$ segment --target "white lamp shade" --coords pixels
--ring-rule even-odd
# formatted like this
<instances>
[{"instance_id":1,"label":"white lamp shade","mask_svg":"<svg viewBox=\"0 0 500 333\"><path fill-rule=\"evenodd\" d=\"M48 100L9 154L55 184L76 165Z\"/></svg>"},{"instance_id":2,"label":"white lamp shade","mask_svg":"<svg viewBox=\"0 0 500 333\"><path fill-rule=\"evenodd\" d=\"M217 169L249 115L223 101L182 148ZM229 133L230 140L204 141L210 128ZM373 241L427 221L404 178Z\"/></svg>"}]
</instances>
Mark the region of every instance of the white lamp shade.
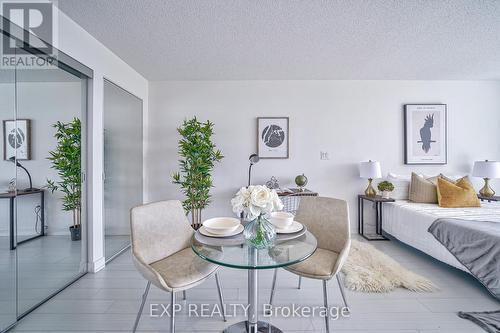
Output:
<instances>
[{"instance_id":1,"label":"white lamp shade","mask_svg":"<svg viewBox=\"0 0 500 333\"><path fill-rule=\"evenodd\" d=\"M377 161L369 161L367 162L361 162L359 166L360 177L363 178L369 178L374 179L381 178L382 176L380 163Z\"/></svg>"},{"instance_id":2,"label":"white lamp shade","mask_svg":"<svg viewBox=\"0 0 500 333\"><path fill-rule=\"evenodd\" d=\"M496 178L500 178L500 162L496 161L476 161L474 164L472 175L476 177L495 179Z\"/></svg>"}]
</instances>

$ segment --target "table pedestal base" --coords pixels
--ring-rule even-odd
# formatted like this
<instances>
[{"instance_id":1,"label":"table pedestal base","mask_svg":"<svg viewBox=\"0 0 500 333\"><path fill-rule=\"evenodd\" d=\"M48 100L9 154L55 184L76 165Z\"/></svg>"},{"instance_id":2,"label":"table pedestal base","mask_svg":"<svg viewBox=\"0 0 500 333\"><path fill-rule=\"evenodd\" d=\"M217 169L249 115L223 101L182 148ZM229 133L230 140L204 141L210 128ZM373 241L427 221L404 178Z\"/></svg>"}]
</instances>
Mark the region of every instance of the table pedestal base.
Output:
<instances>
[{"instance_id":1,"label":"table pedestal base","mask_svg":"<svg viewBox=\"0 0 500 333\"><path fill-rule=\"evenodd\" d=\"M255 332L255 326L250 330L248 321L243 321L232 325L224 329L223 333L284 333L280 329L274 326L269 323L261 321L258 321L257 329Z\"/></svg>"}]
</instances>

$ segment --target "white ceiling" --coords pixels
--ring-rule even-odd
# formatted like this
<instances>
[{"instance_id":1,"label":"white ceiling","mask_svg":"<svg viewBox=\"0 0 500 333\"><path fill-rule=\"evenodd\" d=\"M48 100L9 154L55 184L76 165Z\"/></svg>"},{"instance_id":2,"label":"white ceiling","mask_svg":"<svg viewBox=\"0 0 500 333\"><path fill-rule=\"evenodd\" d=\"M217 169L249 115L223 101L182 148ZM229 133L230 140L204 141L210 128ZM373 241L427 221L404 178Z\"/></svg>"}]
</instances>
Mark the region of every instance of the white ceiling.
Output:
<instances>
[{"instance_id":1,"label":"white ceiling","mask_svg":"<svg viewBox=\"0 0 500 333\"><path fill-rule=\"evenodd\" d=\"M58 0L59 8L149 80L183 80L294 79L488 79L500 80L500 0L311 0L305 1L277 0Z\"/></svg>"}]
</instances>

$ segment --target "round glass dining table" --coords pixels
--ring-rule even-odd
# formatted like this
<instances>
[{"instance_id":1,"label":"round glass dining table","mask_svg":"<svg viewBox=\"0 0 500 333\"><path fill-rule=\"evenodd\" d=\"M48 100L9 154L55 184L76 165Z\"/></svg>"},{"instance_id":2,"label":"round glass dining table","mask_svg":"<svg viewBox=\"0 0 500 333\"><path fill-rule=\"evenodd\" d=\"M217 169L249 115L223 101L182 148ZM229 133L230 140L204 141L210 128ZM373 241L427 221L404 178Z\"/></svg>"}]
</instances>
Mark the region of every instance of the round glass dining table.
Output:
<instances>
[{"instance_id":1,"label":"round glass dining table","mask_svg":"<svg viewBox=\"0 0 500 333\"><path fill-rule=\"evenodd\" d=\"M244 243L242 235L239 239L209 238L203 236L199 237L199 232L192 237L192 249L201 258L212 263L223 266L232 268L248 270L248 316L247 320L231 325L222 332L229 333L249 332L254 333L260 332L275 333L282 333L280 329L266 322L258 320L258 271L262 269L270 269L292 265L300 262L311 256L315 251L317 247L317 239L307 230L304 234L296 238L291 238L284 235L278 235L274 247L263 249L257 249Z\"/></svg>"}]
</instances>

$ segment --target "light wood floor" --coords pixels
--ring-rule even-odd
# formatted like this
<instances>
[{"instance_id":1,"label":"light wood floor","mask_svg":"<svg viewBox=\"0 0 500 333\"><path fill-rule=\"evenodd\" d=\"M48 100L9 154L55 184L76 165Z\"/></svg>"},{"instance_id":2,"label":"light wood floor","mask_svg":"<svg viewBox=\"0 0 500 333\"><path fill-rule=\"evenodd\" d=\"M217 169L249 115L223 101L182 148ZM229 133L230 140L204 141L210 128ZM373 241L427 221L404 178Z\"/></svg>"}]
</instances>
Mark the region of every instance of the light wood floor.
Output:
<instances>
[{"instance_id":1,"label":"light wood floor","mask_svg":"<svg viewBox=\"0 0 500 333\"><path fill-rule=\"evenodd\" d=\"M473 333L483 331L473 324L456 316L457 311L478 311L500 309L500 303L493 299L482 286L466 274L438 262L396 241L372 243L408 268L429 278L442 289L436 293L417 293L401 290L386 294L369 294L346 291L352 310L351 317L331 322L333 332L409 333L424 332ZM87 275L24 319L12 331L61 332L91 331L114 332L130 332L140 303L140 298L146 283L135 270L128 251L115 259L102 272ZM280 269L278 277L278 288L275 299L278 305L289 305L293 303L305 305L322 305L322 288L320 282L304 279L301 290L296 289L298 278ZM179 294L178 299L184 308L177 318L177 332L217 332L232 323L242 320L242 316L229 318L226 324L219 318L188 318L186 306ZM226 303L246 303L246 271L222 269L220 275ZM170 296L153 286L138 330L145 332L169 332L169 318L149 318L149 303L169 303ZM320 318L272 318L271 322L286 332L324 332L324 321ZM215 280L211 279L204 284L189 291L187 303L217 303ZM260 278L260 301L267 301L271 285L272 271L262 271ZM329 288L331 305L342 305L336 281L331 281Z\"/></svg>"}]
</instances>

